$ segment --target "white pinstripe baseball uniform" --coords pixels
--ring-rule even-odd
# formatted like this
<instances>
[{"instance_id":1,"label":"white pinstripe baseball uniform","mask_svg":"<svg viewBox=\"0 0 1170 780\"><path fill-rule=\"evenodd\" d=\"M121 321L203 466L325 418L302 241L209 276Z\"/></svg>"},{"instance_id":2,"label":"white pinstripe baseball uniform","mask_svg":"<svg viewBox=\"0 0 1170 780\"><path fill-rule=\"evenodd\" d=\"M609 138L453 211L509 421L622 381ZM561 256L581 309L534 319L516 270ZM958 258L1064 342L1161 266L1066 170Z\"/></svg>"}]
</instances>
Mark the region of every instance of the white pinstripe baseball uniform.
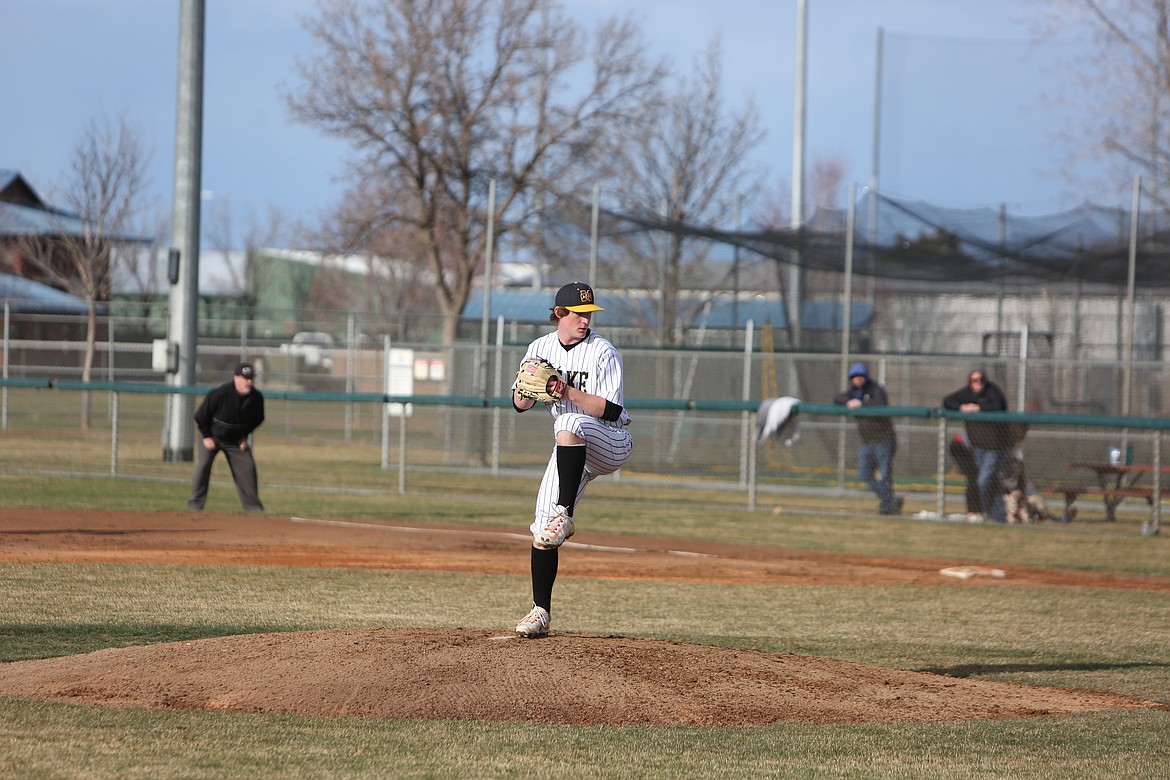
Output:
<instances>
[{"instance_id":1,"label":"white pinstripe baseball uniform","mask_svg":"<svg viewBox=\"0 0 1170 780\"><path fill-rule=\"evenodd\" d=\"M624 380L622 359L619 352L607 339L591 331L585 339L567 348L561 345L556 331L538 338L530 344L524 357L542 357L553 365L569 385L594 395L599 395L619 407L624 407ZM615 472L625 464L632 450L632 440L627 427L630 422L629 414L623 408L617 421L609 422L592 416L563 399L547 406L554 421L554 439L557 432L567 430L586 441L586 467L576 497L579 501L591 479ZM534 522L531 527L534 534L547 522L558 500L560 484L554 448L538 492Z\"/></svg>"},{"instance_id":2,"label":"white pinstripe baseball uniform","mask_svg":"<svg viewBox=\"0 0 1170 780\"><path fill-rule=\"evenodd\" d=\"M533 608L517 625L515 631L525 638L547 637L551 622L552 592L557 573L559 548L574 532L573 511L591 480L622 468L631 453L632 442L628 427L630 418L624 407L624 383L622 358L614 346L589 328L594 312L605 310L596 304L591 286L575 281L558 290L550 318L558 329L531 342L524 358L542 358L556 368L565 385L561 398L546 405L553 419L553 450L539 488L531 530L533 537L530 556ZM534 407L535 399L513 385L513 405L520 413Z\"/></svg>"}]
</instances>

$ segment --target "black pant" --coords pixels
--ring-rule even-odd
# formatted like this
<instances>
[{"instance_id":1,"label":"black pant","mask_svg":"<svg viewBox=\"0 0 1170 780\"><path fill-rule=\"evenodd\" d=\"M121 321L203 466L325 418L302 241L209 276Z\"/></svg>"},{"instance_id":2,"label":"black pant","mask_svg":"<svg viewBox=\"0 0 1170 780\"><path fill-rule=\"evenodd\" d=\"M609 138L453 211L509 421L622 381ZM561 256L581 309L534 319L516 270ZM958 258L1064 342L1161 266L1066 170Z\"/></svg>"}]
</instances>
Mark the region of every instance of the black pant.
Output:
<instances>
[{"instance_id":1,"label":"black pant","mask_svg":"<svg viewBox=\"0 0 1170 780\"><path fill-rule=\"evenodd\" d=\"M262 512L264 508L258 496L258 477L251 447L243 449L236 443L216 439L214 449L205 448L202 439L196 444L197 462L192 481L191 496L187 504L188 509L201 510L206 500L212 467L216 454L222 450L227 458L240 501L245 511L254 512Z\"/></svg>"},{"instance_id":2,"label":"black pant","mask_svg":"<svg viewBox=\"0 0 1170 780\"><path fill-rule=\"evenodd\" d=\"M982 503L977 480L979 471L971 448L958 442L952 442L948 449L957 467L966 479L965 497L966 501L966 512L971 513L982 512Z\"/></svg>"}]
</instances>

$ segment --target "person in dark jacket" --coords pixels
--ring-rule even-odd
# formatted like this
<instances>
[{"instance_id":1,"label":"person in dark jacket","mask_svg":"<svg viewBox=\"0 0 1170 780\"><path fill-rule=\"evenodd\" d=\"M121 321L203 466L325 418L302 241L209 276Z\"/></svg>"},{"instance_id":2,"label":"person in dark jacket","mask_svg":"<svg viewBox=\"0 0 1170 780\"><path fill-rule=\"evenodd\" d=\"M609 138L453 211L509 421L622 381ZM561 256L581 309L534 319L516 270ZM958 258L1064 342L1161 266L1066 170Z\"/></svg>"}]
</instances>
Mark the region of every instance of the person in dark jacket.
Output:
<instances>
[{"instance_id":1,"label":"person in dark jacket","mask_svg":"<svg viewBox=\"0 0 1170 780\"><path fill-rule=\"evenodd\" d=\"M191 496L187 504L189 510L202 510L206 500L212 465L218 452L223 451L227 459L243 509L249 512L262 512L264 508L258 496L258 477L249 437L264 421L264 401L262 393L254 387L255 371L251 363L243 362L236 366L232 380L210 390L194 414L194 419L201 436L201 443L196 447L197 461L192 483Z\"/></svg>"},{"instance_id":2,"label":"person in dark jacket","mask_svg":"<svg viewBox=\"0 0 1170 780\"><path fill-rule=\"evenodd\" d=\"M903 504L903 497L895 495L892 480L892 465L897 446L896 437L892 417L862 417L856 418L860 440L858 455L858 470L861 478L879 498L879 515L900 515ZM865 363L852 364L849 371L849 388L833 397L834 403L852 409L868 406L888 406L888 397L884 387L870 378Z\"/></svg>"},{"instance_id":3,"label":"person in dark jacket","mask_svg":"<svg viewBox=\"0 0 1170 780\"><path fill-rule=\"evenodd\" d=\"M1007 519L1001 475L1004 459L1008 456L1012 443L1008 424L982 421L973 418L966 421L966 431L977 470L977 485L980 503L980 511L983 517L1001 523L1006 523ZM977 369L969 373L968 384L943 398L943 408L968 413L1008 411L1007 398L1000 388L988 379L985 371Z\"/></svg>"}]
</instances>

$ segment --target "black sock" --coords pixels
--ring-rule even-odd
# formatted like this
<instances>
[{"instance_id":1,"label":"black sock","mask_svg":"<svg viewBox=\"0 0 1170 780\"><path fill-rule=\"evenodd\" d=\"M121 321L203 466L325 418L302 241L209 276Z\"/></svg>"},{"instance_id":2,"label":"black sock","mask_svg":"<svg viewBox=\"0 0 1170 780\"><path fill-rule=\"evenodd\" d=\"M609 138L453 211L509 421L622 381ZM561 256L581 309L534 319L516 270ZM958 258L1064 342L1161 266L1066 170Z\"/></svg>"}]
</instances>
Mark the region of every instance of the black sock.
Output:
<instances>
[{"instance_id":1,"label":"black sock","mask_svg":"<svg viewBox=\"0 0 1170 780\"><path fill-rule=\"evenodd\" d=\"M557 572L559 558L557 549L540 549L532 546L531 561L532 591L534 605L543 608L551 613L551 593Z\"/></svg>"},{"instance_id":2,"label":"black sock","mask_svg":"<svg viewBox=\"0 0 1170 780\"><path fill-rule=\"evenodd\" d=\"M557 445L556 450L560 494L558 503L566 508L568 515L572 517L576 497L579 490L586 461L586 445Z\"/></svg>"}]
</instances>

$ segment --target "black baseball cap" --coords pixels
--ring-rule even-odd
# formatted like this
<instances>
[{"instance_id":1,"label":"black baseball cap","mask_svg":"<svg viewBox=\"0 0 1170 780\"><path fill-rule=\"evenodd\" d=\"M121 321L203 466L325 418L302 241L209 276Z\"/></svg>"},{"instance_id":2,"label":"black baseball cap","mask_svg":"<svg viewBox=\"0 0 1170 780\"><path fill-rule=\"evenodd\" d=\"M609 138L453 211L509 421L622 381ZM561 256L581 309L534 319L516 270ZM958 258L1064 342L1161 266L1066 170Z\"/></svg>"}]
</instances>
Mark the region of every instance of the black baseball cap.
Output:
<instances>
[{"instance_id":1,"label":"black baseball cap","mask_svg":"<svg viewBox=\"0 0 1170 780\"><path fill-rule=\"evenodd\" d=\"M582 313L605 310L601 307L596 305L592 288L587 284L579 282L573 282L563 286L557 293L555 300L555 306L560 306L577 313Z\"/></svg>"},{"instance_id":2,"label":"black baseball cap","mask_svg":"<svg viewBox=\"0 0 1170 780\"><path fill-rule=\"evenodd\" d=\"M254 379L255 374L253 365L248 362L241 362L235 367L234 374L238 376L241 376L247 379Z\"/></svg>"}]
</instances>

